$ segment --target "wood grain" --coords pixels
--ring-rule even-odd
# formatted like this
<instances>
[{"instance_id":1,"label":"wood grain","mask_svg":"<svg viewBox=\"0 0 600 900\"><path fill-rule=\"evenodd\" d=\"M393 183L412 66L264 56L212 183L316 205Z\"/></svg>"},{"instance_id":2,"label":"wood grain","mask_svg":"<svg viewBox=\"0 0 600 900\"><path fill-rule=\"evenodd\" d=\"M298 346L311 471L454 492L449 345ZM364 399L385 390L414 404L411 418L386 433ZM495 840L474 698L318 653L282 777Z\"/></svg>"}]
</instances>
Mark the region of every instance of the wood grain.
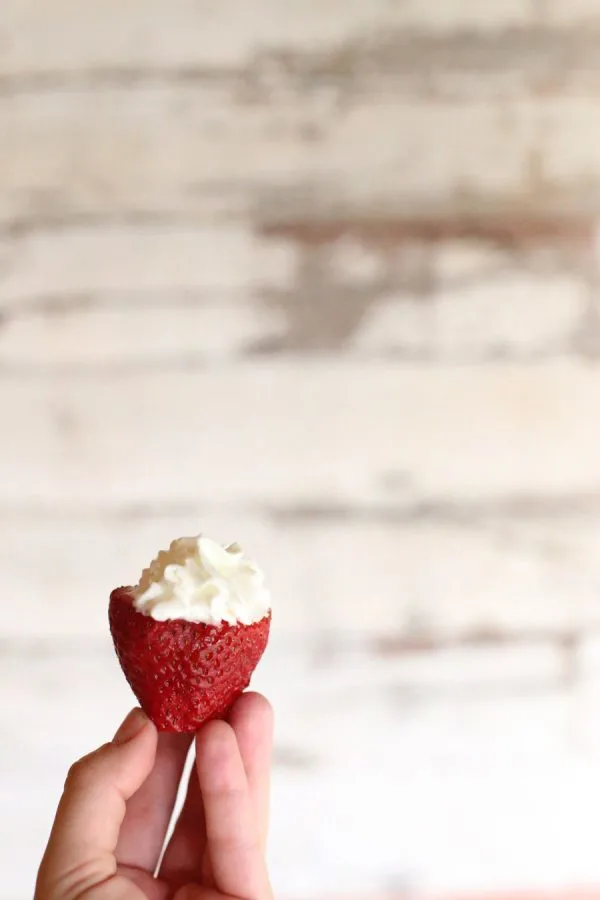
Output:
<instances>
[{"instance_id":1,"label":"wood grain","mask_svg":"<svg viewBox=\"0 0 600 900\"><path fill-rule=\"evenodd\" d=\"M318 215L325 210L367 215L401 210L404 217L444 215L451 203L456 213L473 215L484 209L521 208L593 211L598 193L598 157L593 148L600 126L600 106L593 98L547 98L534 104L516 100L494 106L484 99L457 103L397 97L393 91L356 96L351 104L339 106L335 88L290 97L288 92L272 92L265 103L246 102L226 85L203 83L196 85L83 89L0 97L0 131L5 137L0 146L0 220L7 225L137 216L191 216L202 219L224 215L250 216L256 221L282 214L299 215L309 200Z\"/></svg>"},{"instance_id":2,"label":"wood grain","mask_svg":"<svg viewBox=\"0 0 600 900\"><path fill-rule=\"evenodd\" d=\"M156 224L142 226L114 226L91 228L42 229L31 234L6 239L0 243L0 312L25 314L29 307L52 311L53 306L64 306L67 313L70 305L82 305L100 295L118 294L124 299L115 305L145 308L153 304L155 295L165 297L196 292L209 299L237 289L242 292L283 288L290 282L295 260L295 250L286 239L267 239L255 234L242 223L227 222L178 227Z\"/></svg>"},{"instance_id":3,"label":"wood grain","mask_svg":"<svg viewBox=\"0 0 600 900\"><path fill-rule=\"evenodd\" d=\"M85 9L66 0L47 0L41 9L24 0L4 4L0 17L0 37L3 46L0 74L21 78L32 73L68 73L77 76L86 71L107 68L127 70L146 67L155 70L193 66L228 68L246 64L261 53L338 46L353 38L379 35L394 29L408 29L445 34L459 28L495 31L510 27L536 24L535 3L508 0L500 6L479 3L474 0L455 0L433 11L418 0L391 3L381 0L345 2L341 0L289 0L283 9L263 0L255 0L250 6L241 0L197 4L190 0L176 0L172 3L110 0L87 2Z\"/></svg>"},{"instance_id":4,"label":"wood grain","mask_svg":"<svg viewBox=\"0 0 600 900\"><path fill-rule=\"evenodd\" d=\"M256 233L239 223L199 227L119 226L41 231L0 241L0 364L5 372L104 370L111 368L182 368L284 354L342 353L365 360L380 357L445 361L542 358L577 352L595 353L594 282L587 264L590 250L570 251L568 242L546 239L536 248L518 250L489 242L441 240L434 242L379 238L368 234L325 238L314 243Z\"/></svg>"}]
</instances>

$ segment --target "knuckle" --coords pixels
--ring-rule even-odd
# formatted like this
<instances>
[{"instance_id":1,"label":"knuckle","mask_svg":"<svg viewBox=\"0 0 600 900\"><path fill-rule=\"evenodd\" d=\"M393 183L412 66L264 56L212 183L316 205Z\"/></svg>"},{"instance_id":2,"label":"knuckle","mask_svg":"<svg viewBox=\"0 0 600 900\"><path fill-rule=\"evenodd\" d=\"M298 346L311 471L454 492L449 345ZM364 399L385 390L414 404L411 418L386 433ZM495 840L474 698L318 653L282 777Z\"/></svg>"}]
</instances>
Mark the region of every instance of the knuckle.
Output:
<instances>
[{"instance_id":1,"label":"knuckle","mask_svg":"<svg viewBox=\"0 0 600 900\"><path fill-rule=\"evenodd\" d=\"M93 900L96 894L96 890L106 879L105 871L97 859L86 859L62 871L55 877L46 883L38 886L38 895L35 900L47 900L57 898L61 900Z\"/></svg>"},{"instance_id":2,"label":"knuckle","mask_svg":"<svg viewBox=\"0 0 600 900\"><path fill-rule=\"evenodd\" d=\"M65 782L65 789L71 789L80 785L83 780L87 777L86 772L88 764L85 757L78 760L71 765L68 771Z\"/></svg>"},{"instance_id":3,"label":"knuckle","mask_svg":"<svg viewBox=\"0 0 600 900\"><path fill-rule=\"evenodd\" d=\"M94 782L98 774L99 766L104 747L75 761L69 768L65 782L65 790L82 789Z\"/></svg>"}]
</instances>

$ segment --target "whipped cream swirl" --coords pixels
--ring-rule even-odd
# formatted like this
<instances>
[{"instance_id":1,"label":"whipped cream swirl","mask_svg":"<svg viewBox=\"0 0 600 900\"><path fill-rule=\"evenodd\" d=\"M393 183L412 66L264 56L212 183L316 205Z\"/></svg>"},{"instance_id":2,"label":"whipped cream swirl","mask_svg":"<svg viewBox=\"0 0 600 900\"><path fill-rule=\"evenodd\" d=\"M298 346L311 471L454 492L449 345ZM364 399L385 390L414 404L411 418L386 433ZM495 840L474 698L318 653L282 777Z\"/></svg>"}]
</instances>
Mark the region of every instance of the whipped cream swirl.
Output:
<instances>
[{"instance_id":1,"label":"whipped cream swirl","mask_svg":"<svg viewBox=\"0 0 600 900\"><path fill-rule=\"evenodd\" d=\"M159 621L177 619L213 625L224 623L249 625L262 619L270 612L271 596L264 583L264 575L259 567L245 556L239 545L234 543L224 547L212 540L201 535L196 537L185 537L174 540L167 551L162 551L143 573L139 583L132 591L135 609Z\"/></svg>"}]
</instances>

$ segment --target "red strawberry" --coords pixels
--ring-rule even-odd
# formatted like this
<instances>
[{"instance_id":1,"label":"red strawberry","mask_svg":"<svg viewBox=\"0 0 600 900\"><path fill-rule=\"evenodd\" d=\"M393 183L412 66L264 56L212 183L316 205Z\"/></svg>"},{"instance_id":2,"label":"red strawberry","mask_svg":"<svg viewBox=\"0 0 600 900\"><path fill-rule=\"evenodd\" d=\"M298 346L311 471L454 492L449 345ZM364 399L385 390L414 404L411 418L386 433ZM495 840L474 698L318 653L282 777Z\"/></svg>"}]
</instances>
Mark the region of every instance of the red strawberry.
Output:
<instances>
[{"instance_id":1,"label":"red strawberry","mask_svg":"<svg viewBox=\"0 0 600 900\"><path fill-rule=\"evenodd\" d=\"M109 608L110 628L117 655L126 678L142 707L160 731L191 733L197 731L205 721L224 716L234 701L249 684L251 676L267 645L270 627L270 614L252 625L230 625L226 623L216 626L176 619L160 622L134 608L130 588L118 588L111 593Z\"/></svg>"}]
</instances>

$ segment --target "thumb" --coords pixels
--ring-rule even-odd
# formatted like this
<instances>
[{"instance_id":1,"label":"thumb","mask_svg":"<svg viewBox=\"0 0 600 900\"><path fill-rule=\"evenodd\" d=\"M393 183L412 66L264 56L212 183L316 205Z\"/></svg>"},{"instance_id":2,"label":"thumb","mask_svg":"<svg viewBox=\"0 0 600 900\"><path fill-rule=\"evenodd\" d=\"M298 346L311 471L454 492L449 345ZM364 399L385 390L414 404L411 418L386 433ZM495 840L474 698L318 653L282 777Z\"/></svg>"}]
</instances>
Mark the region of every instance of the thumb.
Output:
<instances>
[{"instance_id":1,"label":"thumb","mask_svg":"<svg viewBox=\"0 0 600 900\"><path fill-rule=\"evenodd\" d=\"M142 711L136 708L128 715L112 741L75 763L70 769L47 847L38 875L35 898L39 900L72 900L114 875L116 870L115 851L127 800L140 788L153 767L156 750L157 735L154 727Z\"/></svg>"}]
</instances>

